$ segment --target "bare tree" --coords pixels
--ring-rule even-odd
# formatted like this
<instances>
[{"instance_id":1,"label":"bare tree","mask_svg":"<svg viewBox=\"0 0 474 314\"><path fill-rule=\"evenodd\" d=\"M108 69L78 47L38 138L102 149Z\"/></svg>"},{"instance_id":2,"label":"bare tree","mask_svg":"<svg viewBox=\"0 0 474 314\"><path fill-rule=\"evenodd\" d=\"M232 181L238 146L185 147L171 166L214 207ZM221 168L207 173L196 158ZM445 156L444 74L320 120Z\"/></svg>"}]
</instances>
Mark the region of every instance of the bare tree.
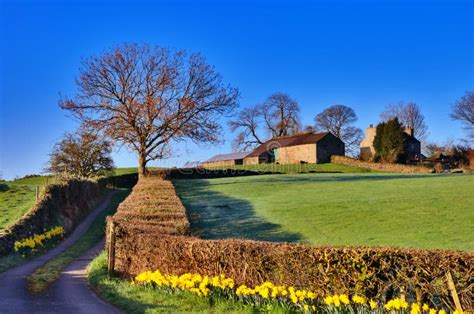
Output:
<instances>
[{"instance_id":1,"label":"bare tree","mask_svg":"<svg viewBox=\"0 0 474 314\"><path fill-rule=\"evenodd\" d=\"M113 170L113 161L110 155L112 150L112 143L99 137L98 135L83 130L78 133L66 133L63 138L54 145L53 150L50 156L49 166L46 171L57 174L65 174L76 177L89 177L105 175Z\"/></svg>"},{"instance_id":2,"label":"bare tree","mask_svg":"<svg viewBox=\"0 0 474 314\"><path fill-rule=\"evenodd\" d=\"M266 137L274 138L294 134L298 132L300 127L299 116L299 106L297 102L285 93L278 92L269 96L264 103L258 105L252 108L243 108L239 113L235 119L230 121L229 125L232 132L238 131L233 143L234 148L243 150L250 149L266 141Z\"/></svg>"},{"instance_id":3,"label":"bare tree","mask_svg":"<svg viewBox=\"0 0 474 314\"><path fill-rule=\"evenodd\" d=\"M424 116L421 111L421 109L416 103L412 102L400 102L396 104L391 104L386 107L384 112L381 113L380 116L384 121L387 121L396 118L400 121L405 128L412 128L415 136L422 142L426 141L426 138L428 134L428 128L424 120Z\"/></svg>"},{"instance_id":4,"label":"bare tree","mask_svg":"<svg viewBox=\"0 0 474 314\"><path fill-rule=\"evenodd\" d=\"M146 166L149 161L166 157L171 142L189 138L196 142L217 142L221 128L217 117L228 113L237 105L238 93L237 89L223 85L221 76L198 53L188 56L186 52L134 44L122 44L99 56L94 56L84 61L77 82L78 90L75 99L62 99L59 106L70 111L89 128L103 131L105 135L130 147L137 152L139 160L139 176L146 176Z\"/></svg>"},{"instance_id":5,"label":"bare tree","mask_svg":"<svg viewBox=\"0 0 474 314\"><path fill-rule=\"evenodd\" d=\"M239 131L239 132L233 142L233 147L236 149L240 149L245 150L253 148L258 145L263 143L263 142L259 135L259 121L260 113L258 108L251 108L247 109L244 109L240 111L235 120L230 121L229 125L231 132Z\"/></svg>"},{"instance_id":6,"label":"bare tree","mask_svg":"<svg viewBox=\"0 0 474 314\"><path fill-rule=\"evenodd\" d=\"M453 120L461 121L464 125L468 133L468 137L469 137L471 141L474 141L474 91L469 91L457 101L453 107L452 112L450 116Z\"/></svg>"},{"instance_id":7,"label":"bare tree","mask_svg":"<svg viewBox=\"0 0 474 314\"><path fill-rule=\"evenodd\" d=\"M352 125L357 121L357 116L355 112L352 108L342 105L333 105L317 115L315 118L316 128L320 130L331 132L333 134L345 143L346 152L350 155L354 156L358 154L359 150L359 144L363 137L363 133L361 129Z\"/></svg>"},{"instance_id":8,"label":"bare tree","mask_svg":"<svg viewBox=\"0 0 474 314\"><path fill-rule=\"evenodd\" d=\"M285 93L278 92L269 96L266 100L260 107L261 114L263 118L266 130L269 132L272 138L290 135L298 132L300 127L299 116L300 109L298 103L287 94Z\"/></svg>"}]
</instances>

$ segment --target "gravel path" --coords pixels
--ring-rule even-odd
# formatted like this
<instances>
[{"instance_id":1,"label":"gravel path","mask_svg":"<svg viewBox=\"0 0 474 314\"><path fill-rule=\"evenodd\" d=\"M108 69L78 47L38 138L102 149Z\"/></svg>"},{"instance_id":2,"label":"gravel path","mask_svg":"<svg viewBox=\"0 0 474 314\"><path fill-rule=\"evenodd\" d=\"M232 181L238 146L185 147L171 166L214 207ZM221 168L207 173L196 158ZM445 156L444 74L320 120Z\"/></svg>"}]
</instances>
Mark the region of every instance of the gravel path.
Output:
<instances>
[{"instance_id":1,"label":"gravel path","mask_svg":"<svg viewBox=\"0 0 474 314\"><path fill-rule=\"evenodd\" d=\"M31 295L26 288L26 277L37 268L63 252L78 240L88 229L99 213L104 210L110 203L113 192L107 196L105 200L86 217L67 238L57 246L38 258L0 274L0 313L120 313L120 311L101 300L90 290L85 278L86 267L104 246L103 240L62 271L59 279L45 293L38 295Z\"/></svg>"}]
</instances>

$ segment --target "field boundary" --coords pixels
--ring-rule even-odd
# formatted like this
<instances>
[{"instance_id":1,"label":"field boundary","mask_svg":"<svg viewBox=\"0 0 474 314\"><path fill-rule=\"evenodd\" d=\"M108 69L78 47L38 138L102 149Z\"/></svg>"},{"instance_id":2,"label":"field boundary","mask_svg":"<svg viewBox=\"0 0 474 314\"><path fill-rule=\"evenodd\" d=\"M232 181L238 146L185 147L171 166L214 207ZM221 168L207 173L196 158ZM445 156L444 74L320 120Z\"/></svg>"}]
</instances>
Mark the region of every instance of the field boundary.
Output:
<instances>
[{"instance_id":1,"label":"field boundary","mask_svg":"<svg viewBox=\"0 0 474 314\"><path fill-rule=\"evenodd\" d=\"M96 181L73 179L60 183L51 184L46 186L40 198L33 206L30 210L11 226L1 231L0 232L0 256L8 255L14 251L14 243L16 241L30 237L36 234L42 234L46 228L54 226L62 226L68 235L75 227L90 211L97 203L106 187L131 187L137 182L138 178L136 174L127 174L113 177L102 178Z\"/></svg>"},{"instance_id":2,"label":"field boundary","mask_svg":"<svg viewBox=\"0 0 474 314\"><path fill-rule=\"evenodd\" d=\"M109 253L109 271L125 278L132 278L142 272L156 269L169 274L200 273L213 276L223 273L235 280L237 284L256 285L268 281L278 284L290 285L302 289L311 289L326 294L338 293L361 294L371 298L388 299L401 292L426 302L436 298L454 309L455 305L446 280L448 273L452 275L460 299L465 309L472 309L474 294L470 287L473 275L474 254L469 252L434 250L403 249L384 247L330 247L283 243L263 242L247 240L204 240L188 235L189 224L184 207L177 196L172 183L159 177L149 177L140 180L130 195L119 207L116 214L108 219L107 246Z\"/></svg>"},{"instance_id":3,"label":"field boundary","mask_svg":"<svg viewBox=\"0 0 474 314\"><path fill-rule=\"evenodd\" d=\"M408 165L389 163L381 163L367 162L354 159L349 157L344 156L340 156L333 155L331 158L331 163L341 164L343 165L359 167L366 168L373 170L382 171L404 173L433 173L433 169L425 166Z\"/></svg>"}]
</instances>

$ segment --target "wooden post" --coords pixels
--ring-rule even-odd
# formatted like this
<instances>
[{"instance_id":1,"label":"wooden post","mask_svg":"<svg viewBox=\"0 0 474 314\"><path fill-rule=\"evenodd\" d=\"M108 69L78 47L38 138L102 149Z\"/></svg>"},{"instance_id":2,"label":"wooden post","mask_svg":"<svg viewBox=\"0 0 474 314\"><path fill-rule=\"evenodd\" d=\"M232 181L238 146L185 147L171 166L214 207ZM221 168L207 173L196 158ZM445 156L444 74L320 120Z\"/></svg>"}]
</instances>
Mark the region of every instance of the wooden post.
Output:
<instances>
[{"instance_id":1,"label":"wooden post","mask_svg":"<svg viewBox=\"0 0 474 314\"><path fill-rule=\"evenodd\" d=\"M115 251L115 224L113 220L111 218L109 226L109 241L107 251L108 249L108 276L112 276L114 272Z\"/></svg>"},{"instance_id":2,"label":"wooden post","mask_svg":"<svg viewBox=\"0 0 474 314\"><path fill-rule=\"evenodd\" d=\"M39 186L36 186L36 201L38 201L39 197L39 193L40 189Z\"/></svg>"},{"instance_id":3,"label":"wooden post","mask_svg":"<svg viewBox=\"0 0 474 314\"><path fill-rule=\"evenodd\" d=\"M454 283L451 273L448 271L446 276L447 276L448 287L450 291L451 295L453 299L457 310L462 312L462 309L460 301Z\"/></svg>"}]
</instances>

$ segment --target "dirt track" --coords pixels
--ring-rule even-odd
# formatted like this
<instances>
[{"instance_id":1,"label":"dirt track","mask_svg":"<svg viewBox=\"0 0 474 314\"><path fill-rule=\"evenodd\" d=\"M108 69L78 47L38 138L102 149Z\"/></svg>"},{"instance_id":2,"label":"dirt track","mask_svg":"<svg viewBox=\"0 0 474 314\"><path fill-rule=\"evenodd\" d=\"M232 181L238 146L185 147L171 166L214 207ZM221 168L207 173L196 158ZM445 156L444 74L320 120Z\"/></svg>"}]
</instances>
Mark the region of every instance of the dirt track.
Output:
<instances>
[{"instance_id":1,"label":"dirt track","mask_svg":"<svg viewBox=\"0 0 474 314\"><path fill-rule=\"evenodd\" d=\"M56 247L36 259L0 274L0 313L120 313L120 311L101 300L90 290L85 279L85 274L87 265L98 253L102 249L104 245L103 241L90 250L79 259L75 261L62 271L59 279L44 294L36 295L30 294L26 288L26 277L34 271L38 267L62 253L84 234L92 223L98 214L108 206L113 192L107 196L105 200L86 217L76 228L69 237L62 242Z\"/></svg>"}]
</instances>

